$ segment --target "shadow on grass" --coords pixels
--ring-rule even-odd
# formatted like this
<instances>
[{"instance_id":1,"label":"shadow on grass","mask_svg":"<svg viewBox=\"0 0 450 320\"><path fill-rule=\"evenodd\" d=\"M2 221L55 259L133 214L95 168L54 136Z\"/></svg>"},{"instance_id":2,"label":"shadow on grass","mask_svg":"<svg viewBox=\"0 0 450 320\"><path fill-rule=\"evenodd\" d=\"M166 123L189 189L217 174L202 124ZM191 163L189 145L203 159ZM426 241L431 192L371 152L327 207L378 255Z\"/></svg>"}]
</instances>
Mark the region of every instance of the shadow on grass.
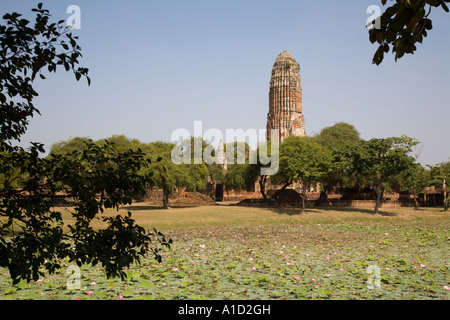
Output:
<instances>
[{"instance_id":1,"label":"shadow on grass","mask_svg":"<svg viewBox=\"0 0 450 320\"><path fill-rule=\"evenodd\" d=\"M364 208L343 207L316 207L314 208L326 211L331 211L352 212L356 212L373 215L377 215L374 213L374 209ZM397 213L393 212L384 211L379 209L378 214L378 215L385 216L397 216Z\"/></svg>"},{"instance_id":2,"label":"shadow on grass","mask_svg":"<svg viewBox=\"0 0 450 320\"><path fill-rule=\"evenodd\" d=\"M127 206L121 207L121 209L132 211L138 211L157 210L165 210L162 205L131 205ZM169 205L169 209L188 208L193 208L198 206L193 206L173 205Z\"/></svg>"},{"instance_id":3,"label":"shadow on grass","mask_svg":"<svg viewBox=\"0 0 450 320\"><path fill-rule=\"evenodd\" d=\"M265 207L268 209L278 214L285 214L290 216L294 215L298 215L303 214L303 212L302 208L286 207ZM315 211L311 208L307 208L305 211L306 214L311 213L312 213Z\"/></svg>"},{"instance_id":4,"label":"shadow on grass","mask_svg":"<svg viewBox=\"0 0 450 320\"><path fill-rule=\"evenodd\" d=\"M159 210L164 208L162 206L154 205L129 205L127 206L122 206L121 209L132 211L149 210Z\"/></svg>"},{"instance_id":5,"label":"shadow on grass","mask_svg":"<svg viewBox=\"0 0 450 320\"><path fill-rule=\"evenodd\" d=\"M367 214L375 216L378 215L383 216L397 216L397 213L383 210L379 210L377 214L374 213L374 209L364 208L340 207L322 207L319 206L315 207L306 207L305 214L317 213L318 211L327 212L335 211L342 212L351 212ZM261 206L261 208L265 208L270 210L275 213L280 214L285 214L290 216L303 214L303 211L301 207L288 207L272 206L269 205L265 206Z\"/></svg>"}]
</instances>

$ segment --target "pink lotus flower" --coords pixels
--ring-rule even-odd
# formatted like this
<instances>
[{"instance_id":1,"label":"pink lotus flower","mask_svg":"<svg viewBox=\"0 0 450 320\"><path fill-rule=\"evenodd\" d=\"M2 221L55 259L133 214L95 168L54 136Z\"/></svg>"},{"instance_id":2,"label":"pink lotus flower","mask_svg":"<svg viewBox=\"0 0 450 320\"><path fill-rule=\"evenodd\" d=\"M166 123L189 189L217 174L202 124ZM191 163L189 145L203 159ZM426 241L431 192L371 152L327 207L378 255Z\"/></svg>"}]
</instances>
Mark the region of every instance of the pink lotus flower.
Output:
<instances>
[{"instance_id":1,"label":"pink lotus flower","mask_svg":"<svg viewBox=\"0 0 450 320\"><path fill-rule=\"evenodd\" d=\"M304 254L308 257L311 255L308 253Z\"/></svg>"},{"instance_id":2,"label":"pink lotus flower","mask_svg":"<svg viewBox=\"0 0 450 320\"><path fill-rule=\"evenodd\" d=\"M199 247L203 249L207 246L204 244L200 244Z\"/></svg>"},{"instance_id":3,"label":"pink lotus flower","mask_svg":"<svg viewBox=\"0 0 450 320\"><path fill-rule=\"evenodd\" d=\"M321 282L318 282L317 285L320 286L321 284Z\"/></svg>"},{"instance_id":4,"label":"pink lotus flower","mask_svg":"<svg viewBox=\"0 0 450 320\"><path fill-rule=\"evenodd\" d=\"M89 291L87 291L87 295L91 295L95 292L91 290Z\"/></svg>"},{"instance_id":5,"label":"pink lotus flower","mask_svg":"<svg viewBox=\"0 0 450 320\"><path fill-rule=\"evenodd\" d=\"M340 268L339 271L342 272L344 271L344 268Z\"/></svg>"},{"instance_id":6,"label":"pink lotus flower","mask_svg":"<svg viewBox=\"0 0 450 320\"><path fill-rule=\"evenodd\" d=\"M450 287L446 285L444 285L443 289L449 291L450 291Z\"/></svg>"},{"instance_id":7,"label":"pink lotus flower","mask_svg":"<svg viewBox=\"0 0 450 320\"><path fill-rule=\"evenodd\" d=\"M289 262L286 263L287 266L291 266L291 263Z\"/></svg>"},{"instance_id":8,"label":"pink lotus flower","mask_svg":"<svg viewBox=\"0 0 450 320\"><path fill-rule=\"evenodd\" d=\"M419 265L423 268L427 266L424 264Z\"/></svg>"},{"instance_id":9,"label":"pink lotus flower","mask_svg":"<svg viewBox=\"0 0 450 320\"><path fill-rule=\"evenodd\" d=\"M119 300L123 300L124 297L121 295L119 295L118 298Z\"/></svg>"},{"instance_id":10,"label":"pink lotus flower","mask_svg":"<svg viewBox=\"0 0 450 320\"><path fill-rule=\"evenodd\" d=\"M332 259L328 256L325 258L328 260Z\"/></svg>"},{"instance_id":11,"label":"pink lotus flower","mask_svg":"<svg viewBox=\"0 0 450 320\"><path fill-rule=\"evenodd\" d=\"M172 269L172 271L177 272L179 269L176 267Z\"/></svg>"},{"instance_id":12,"label":"pink lotus flower","mask_svg":"<svg viewBox=\"0 0 450 320\"><path fill-rule=\"evenodd\" d=\"M388 267L384 269L387 271L388 271L392 270Z\"/></svg>"},{"instance_id":13,"label":"pink lotus flower","mask_svg":"<svg viewBox=\"0 0 450 320\"><path fill-rule=\"evenodd\" d=\"M256 271L257 269L254 265L252 268L252 271Z\"/></svg>"},{"instance_id":14,"label":"pink lotus flower","mask_svg":"<svg viewBox=\"0 0 450 320\"><path fill-rule=\"evenodd\" d=\"M91 281L91 284L89 285L94 286L97 284L94 280L92 283Z\"/></svg>"},{"instance_id":15,"label":"pink lotus flower","mask_svg":"<svg viewBox=\"0 0 450 320\"><path fill-rule=\"evenodd\" d=\"M196 263L195 260L191 260L190 263L193 265Z\"/></svg>"},{"instance_id":16,"label":"pink lotus flower","mask_svg":"<svg viewBox=\"0 0 450 320\"><path fill-rule=\"evenodd\" d=\"M292 277L296 280L300 280L300 277L298 276L294 276Z\"/></svg>"}]
</instances>

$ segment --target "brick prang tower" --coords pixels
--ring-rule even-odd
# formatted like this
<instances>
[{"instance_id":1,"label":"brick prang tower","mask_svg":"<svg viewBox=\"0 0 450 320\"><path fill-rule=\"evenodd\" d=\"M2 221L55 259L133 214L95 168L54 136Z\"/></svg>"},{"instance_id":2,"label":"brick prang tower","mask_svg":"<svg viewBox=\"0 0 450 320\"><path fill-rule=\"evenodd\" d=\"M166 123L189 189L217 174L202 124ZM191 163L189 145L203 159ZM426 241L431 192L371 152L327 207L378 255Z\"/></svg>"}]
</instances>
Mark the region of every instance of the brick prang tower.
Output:
<instances>
[{"instance_id":1,"label":"brick prang tower","mask_svg":"<svg viewBox=\"0 0 450 320\"><path fill-rule=\"evenodd\" d=\"M299 136L306 136L304 117L302 113L302 93L300 77L300 66L289 52L283 51L277 58L274 63L270 82L269 101L269 112L267 115L267 140L271 140L271 134L272 130L278 130L278 143L281 143L285 137L292 135Z\"/></svg>"}]
</instances>

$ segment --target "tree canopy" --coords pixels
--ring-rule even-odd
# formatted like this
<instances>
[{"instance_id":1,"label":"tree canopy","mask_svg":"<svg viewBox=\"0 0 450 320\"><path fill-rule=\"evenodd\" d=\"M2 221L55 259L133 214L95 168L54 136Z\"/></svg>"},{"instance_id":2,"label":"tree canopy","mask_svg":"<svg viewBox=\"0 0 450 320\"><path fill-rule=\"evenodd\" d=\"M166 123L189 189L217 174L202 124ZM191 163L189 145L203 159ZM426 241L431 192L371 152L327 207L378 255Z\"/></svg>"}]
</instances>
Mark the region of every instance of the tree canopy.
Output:
<instances>
[{"instance_id":1,"label":"tree canopy","mask_svg":"<svg viewBox=\"0 0 450 320\"><path fill-rule=\"evenodd\" d=\"M334 152L334 162L339 171L346 176L348 182L361 187L369 187L376 193L376 203L374 211L377 214L381 203L381 198L384 191L388 186L389 180L400 174L412 166L415 160L407 153L411 152L411 146L418 142L413 139L404 136L402 137L376 138L368 140L360 140L357 145L345 145Z\"/></svg>"},{"instance_id":2,"label":"tree canopy","mask_svg":"<svg viewBox=\"0 0 450 320\"><path fill-rule=\"evenodd\" d=\"M345 144L357 144L360 138L360 134L353 125L344 122L340 122L330 126L326 127L322 129L320 133L314 136L314 137L321 145L330 150L334 150Z\"/></svg>"},{"instance_id":3,"label":"tree canopy","mask_svg":"<svg viewBox=\"0 0 450 320\"><path fill-rule=\"evenodd\" d=\"M312 184L322 181L326 176L331 164L331 154L319 143L315 139L308 137L290 136L284 139L280 147L280 157L279 161L280 165L278 173L273 177L273 181L284 184L284 188L296 181L300 182L302 193L302 203L303 211L305 211L306 199L306 193Z\"/></svg>"},{"instance_id":4,"label":"tree canopy","mask_svg":"<svg viewBox=\"0 0 450 320\"><path fill-rule=\"evenodd\" d=\"M447 4L450 0L391 0L389 3L395 2L383 12L380 18L378 27L374 20L371 25L375 26L369 30L369 38L372 43L378 43L378 48L373 57L373 63L378 65L383 61L385 53L392 51L396 61L401 58L406 54L413 54L417 49L416 44L421 43L433 27L430 15L434 8L438 9L441 8L446 12L450 12ZM387 4L389 0L381 0L383 7Z\"/></svg>"}]
</instances>

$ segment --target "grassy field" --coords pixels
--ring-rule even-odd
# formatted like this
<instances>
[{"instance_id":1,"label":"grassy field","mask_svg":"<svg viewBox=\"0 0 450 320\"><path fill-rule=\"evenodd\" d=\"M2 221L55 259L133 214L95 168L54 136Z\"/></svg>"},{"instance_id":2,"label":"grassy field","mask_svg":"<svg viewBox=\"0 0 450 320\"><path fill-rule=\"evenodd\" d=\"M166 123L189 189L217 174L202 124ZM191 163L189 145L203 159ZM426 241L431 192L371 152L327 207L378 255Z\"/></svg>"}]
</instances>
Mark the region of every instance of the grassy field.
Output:
<instances>
[{"instance_id":1,"label":"grassy field","mask_svg":"<svg viewBox=\"0 0 450 320\"><path fill-rule=\"evenodd\" d=\"M100 267L83 266L79 272L81 276L80 287L68 289L72 274L66 270L74 267L67 264L60 272L45 277L36 282L23 283L12 287L7 270L0 268L0 297L4 299L366 299L448 299L450 294L449 264L450 224L449 213L439 208L424 208L417 210L410 208L383 208L380 215L371 214L371 209L308 209L306 215L296 208L253 208L222 204L214 206L162 209L139 203L120 209L119 213L132 212L132 217L140 224L148 228L156 228L174 241L172 248L164 253L163 263L159 264L149 258L127 270L128 280L106 279ZM71 222L70 208L61 208L66 224ZM106 211L105 214L118 214L118 211Z\"/></svg>"}]
</instances>

